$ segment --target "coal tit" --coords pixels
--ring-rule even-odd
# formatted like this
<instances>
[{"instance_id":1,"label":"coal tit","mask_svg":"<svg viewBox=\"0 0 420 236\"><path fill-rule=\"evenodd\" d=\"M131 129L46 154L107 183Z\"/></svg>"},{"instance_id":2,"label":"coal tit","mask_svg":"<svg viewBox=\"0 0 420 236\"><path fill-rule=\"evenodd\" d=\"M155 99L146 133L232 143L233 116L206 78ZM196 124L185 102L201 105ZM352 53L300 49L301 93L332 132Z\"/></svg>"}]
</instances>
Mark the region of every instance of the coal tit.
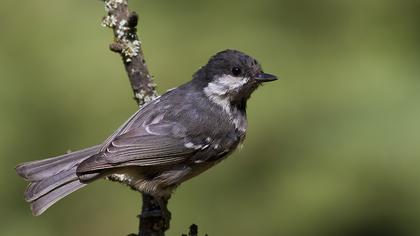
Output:
<instances>
[{"instance_id":1,"label":"coal tit","mask_svg":"<svg viewBox=\"0 0 420 236\"><path fill-rule=\"evenodd\" d=\"M30 183L25 192L25 200L30 203L33 215L39 215L56 202L71 193L98 179L109 178L120 181L142 192L147 193L157 198L169 196L173 190L183 182L205 171L231 154L244 139L247 127L246 110L246 103L252 92L264 82L276 80L275 76L263 72L259 63L250 56L235 50L225 50L211 57L207 64L198 70L191 81L166 93L142 107L106 140L102 144L53 158L20 164L16 168L17 173Z\"/></svg>"}]
</instances>

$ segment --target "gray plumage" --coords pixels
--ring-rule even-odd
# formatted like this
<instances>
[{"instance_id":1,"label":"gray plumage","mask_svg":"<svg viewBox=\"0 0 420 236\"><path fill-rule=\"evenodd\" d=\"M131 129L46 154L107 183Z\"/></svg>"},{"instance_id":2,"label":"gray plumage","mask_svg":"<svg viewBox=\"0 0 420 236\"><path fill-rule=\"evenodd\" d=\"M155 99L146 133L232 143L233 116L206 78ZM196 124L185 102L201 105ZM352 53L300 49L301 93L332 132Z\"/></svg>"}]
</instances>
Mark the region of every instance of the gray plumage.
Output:
<instances>
[{"instance_id":1,"label":"gray plumage","mask_svg":"<svg viewBox=\"0 0 420 236\"><path fill-rule=\"evenodd\" d=\"M53 158L21 164L16 169L18 174L30 182L25 192L25 200L31 203L31 208L34 215L39 215L54 203L76 190L97 179L109 176L122 181L139 190L157 197L168 195L182 182L197 175L216 164L235 150L239 143L244 140L247 125L245 108L247 100L251 94L262 82L276 80L274 76L263 73L259 64L252 58L243 53L232 50L227 50L217 54L210 59L207 65L203 67L194 75L193 80L166 93L145 105L138 111L102 144L72 153Z\"/></svg>"},{"instance_id":2,"label":"gray plumage","mask_svg":"<svg viewBox=\"0 0 420 236\"><path fill-rule=\"evenodd\" d=\"M34 215L39 215L45 211L50 206L62 198L85 185L79 181L76 173L77 165L87 158L99 151L100 145L99 145L71 153L56 157L47 159L20 164L16 168L17 173L26 180L30 182L24 194L24 197L26 201L31 203L31 209Z\"/></svg>"}]
</instances>

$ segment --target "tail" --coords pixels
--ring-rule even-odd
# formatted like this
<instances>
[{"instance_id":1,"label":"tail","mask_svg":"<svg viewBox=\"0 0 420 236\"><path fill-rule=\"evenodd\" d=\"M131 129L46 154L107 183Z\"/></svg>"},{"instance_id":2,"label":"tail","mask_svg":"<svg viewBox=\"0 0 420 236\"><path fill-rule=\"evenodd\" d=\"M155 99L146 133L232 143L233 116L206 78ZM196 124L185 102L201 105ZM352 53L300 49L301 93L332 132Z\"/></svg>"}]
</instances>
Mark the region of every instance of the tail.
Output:
<instances>
[{"instance_id":1,"label":"tail","mask_svg":"<svg viewBox=\"0 0 420 236\"><path fill-rule=\"evenodd\" d=\"M100 144L96 146L71 153L56 157L42 160L19 164L16 168L17 173L26 180L30 182L24 194L25 200L31 204L32 213L36 216L40 215L52 205L69 194L85 186L86 184L80 182L76 173L76 169L79 163L98 152L100 148Z\"/></svg>"}]
</instances>

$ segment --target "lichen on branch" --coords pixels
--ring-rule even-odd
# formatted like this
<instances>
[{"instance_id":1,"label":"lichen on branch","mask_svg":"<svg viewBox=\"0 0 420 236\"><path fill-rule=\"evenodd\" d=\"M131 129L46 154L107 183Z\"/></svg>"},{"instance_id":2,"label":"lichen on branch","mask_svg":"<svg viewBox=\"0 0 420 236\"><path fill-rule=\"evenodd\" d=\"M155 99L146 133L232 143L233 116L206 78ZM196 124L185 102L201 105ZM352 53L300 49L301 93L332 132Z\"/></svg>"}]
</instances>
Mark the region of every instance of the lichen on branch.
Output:
<instances>
[{"instance_id":1,"label":"lichen on branch","mask_svg":"<svg viewBox=\"0 0 420 236\"><path fill-rule=\"evenodd\" d=\"M137 13L129 11L127 0L105 0L105 8L107 15L102 20L102 26L111 28L114 33L114 41L110 45L110 49L114 52L119 53L121 56L133 90L134 98L139 106L156 98L157 94L155 90L156 86L146 64L141 46L141 42L137 35L137 29L138 17Z\"/></svg>"}]
</instances>

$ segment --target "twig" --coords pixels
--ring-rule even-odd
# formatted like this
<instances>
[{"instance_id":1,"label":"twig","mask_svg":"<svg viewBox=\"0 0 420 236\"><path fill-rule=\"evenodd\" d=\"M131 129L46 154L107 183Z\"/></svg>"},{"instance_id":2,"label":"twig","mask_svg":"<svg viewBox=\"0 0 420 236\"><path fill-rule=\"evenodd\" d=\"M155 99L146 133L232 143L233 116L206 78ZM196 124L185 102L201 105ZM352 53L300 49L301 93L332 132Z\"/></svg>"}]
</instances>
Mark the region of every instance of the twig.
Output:
<instances>
[{"instance_id":1,"label":"twig","mask_svg":"<svg viewBox=\"0 0 420 236\"><path fill-rule=\"evenodd\" d=\"M186 234L182 234L182 236L198 236L198 226L196 224L192 224L189 229L189 231L188 235ZM205 235L207 236L207 234Z\"/></svg>"},{"instance_id":2,"label":"twig","mask_svg":"<svg viewBox=\"0 0 420 236\"><path fill-rule=\"evenodd\" d=\"M155 90L156 86L149 72L146 64L141 46L141 42L138 38L137 33L138 16L136 12L129 12L127 0L104 0L107 15L102 19L102 25L113 29L114 37L114 41L110 45L111 50L121 55L134 94L134 98L140 107L145 103L152 100L158 96ZM164 215L157 202L152 196L142 193L143 202L141 215L138 216L140 220L138 234L131 234L141 236L164 236L164 232L169 228L169 219L165 220ZM124 183L124 179L116 178ZM165 199L164 204L167 205L167 199Z\"/></svg>"},{"instance_id":3,"label":"twig","mask_svg":"<svg viewBox=\"0 0 420 236\"><path fill-rule=\"evenodd\" d=\"M136 12L129 12L127 0L105 0L105 8L108 14L102 19L102 25L113 29L114 37L114 42L110 44L110 49L115 52L120 54L123 60L124 65L129 78L132 89L134 94L134 98L139 106L157 97L155 89L156 86L148 70L141 46L141 42L138 38L137 31L138 16Z\"/></svg>"}]
</instances>

